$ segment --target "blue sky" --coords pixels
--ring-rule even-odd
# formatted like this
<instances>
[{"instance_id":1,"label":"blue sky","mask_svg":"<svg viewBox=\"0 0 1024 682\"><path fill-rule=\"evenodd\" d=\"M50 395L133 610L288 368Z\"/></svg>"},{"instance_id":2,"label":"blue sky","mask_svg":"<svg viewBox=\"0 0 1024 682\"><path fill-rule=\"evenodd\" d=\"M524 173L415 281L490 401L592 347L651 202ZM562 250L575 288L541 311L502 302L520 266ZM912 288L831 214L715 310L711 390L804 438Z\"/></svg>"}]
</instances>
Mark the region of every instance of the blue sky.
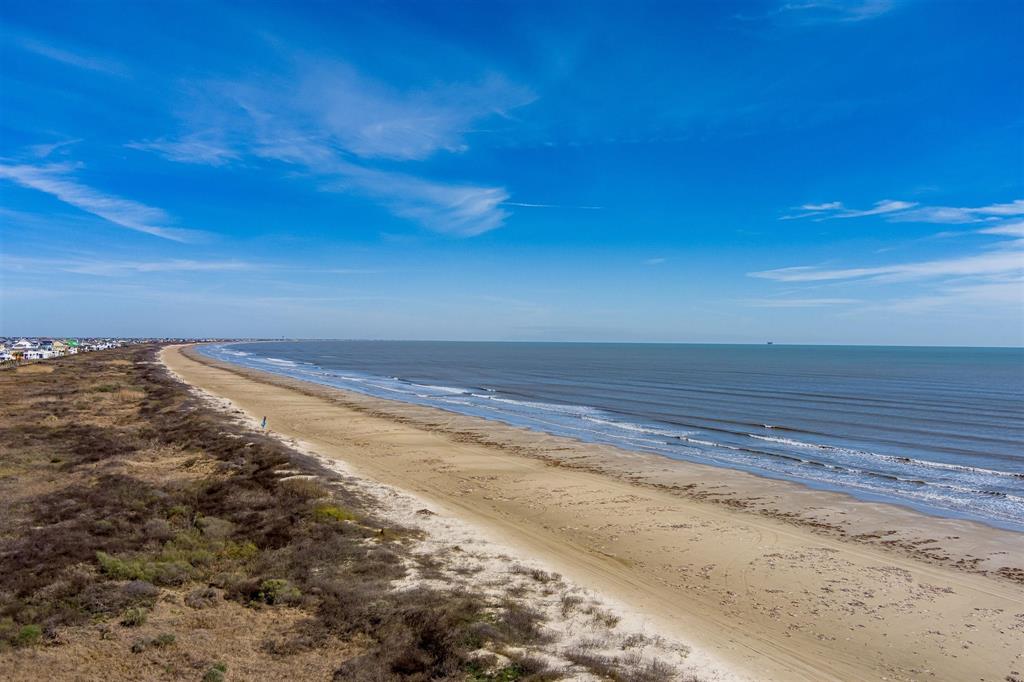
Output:
<instances>
[{"instance_id":1,"label":"blue sky","mask_svg":"<svg viewBox=\"0 0 1024 682\"><path fill-rule=\"evenodd\" d=\"M3 0L0 34L0 334L180 335L539 340L1024 345L1024 29L1021 2L832 1L662 2L78 3L39 4Z\"/></svg>"}]
</instances>

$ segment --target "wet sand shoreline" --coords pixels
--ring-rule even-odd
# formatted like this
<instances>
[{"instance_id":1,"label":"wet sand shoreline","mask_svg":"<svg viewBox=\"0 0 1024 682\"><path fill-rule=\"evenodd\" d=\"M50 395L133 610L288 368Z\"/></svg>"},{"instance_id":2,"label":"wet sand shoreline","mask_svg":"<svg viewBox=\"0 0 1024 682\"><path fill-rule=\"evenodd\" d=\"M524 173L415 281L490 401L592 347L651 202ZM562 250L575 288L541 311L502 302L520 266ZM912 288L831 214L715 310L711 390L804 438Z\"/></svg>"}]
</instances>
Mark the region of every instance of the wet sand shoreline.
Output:
<instances>
[{"instance_id":1,"label":"wet sand shoreline","mask_svg":"<svg viewBox=\"0 0 1024 682\"><path fill-rule=\"evenodd\" d=\"M581 583L642 609L660 626L680 632L697 645L766 679L1001 679L1024 668L1019 658L1024 634L1024 590L1018 582L1024 574L1024 535L965 521L934 518L896 506L856 501L842 494L812 490L796 484L533 432L478 418L359 395L221 363L189 352L167 349L164 362L191 383L229 399L251 414L268 413L271 430L303 441L320 454L341 459L363 473L432 500L531 555L541 556Z\"/></svg>"}]
</instances>

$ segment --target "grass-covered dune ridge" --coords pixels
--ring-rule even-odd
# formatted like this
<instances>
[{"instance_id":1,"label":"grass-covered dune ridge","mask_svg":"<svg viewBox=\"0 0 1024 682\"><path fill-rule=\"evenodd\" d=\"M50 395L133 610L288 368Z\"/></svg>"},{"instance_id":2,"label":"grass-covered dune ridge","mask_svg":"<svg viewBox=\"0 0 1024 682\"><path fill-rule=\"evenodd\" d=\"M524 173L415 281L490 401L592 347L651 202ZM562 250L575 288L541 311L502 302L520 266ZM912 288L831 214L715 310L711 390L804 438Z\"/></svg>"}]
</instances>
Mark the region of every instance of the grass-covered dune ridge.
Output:
<instances>
[{"instance_id":1,"label":"grass-covered dune ridge","mask_svg":"<svg viewBox=\"0 0 1024 682\"><path fill-rule=\"evenodd\" d=\"M0 665L16 679L57 679L101 675L114 679L156 679L537 680L585 677L625 680L668 679L677 673L669 666L635 654L608 655L605 642L559 649L555 631L531 602L536 594L550 595L568 613L581 606L558 577L509 564L508 589L469 589L446 580L446 558L422 551L422 531L389 522L367 495L315 461L213 409L165 372L151 347L92 353L0 372L0 447L0 490L6 511L0 524ZM595 626L615 630L614 617ZM595 623L608 616L593 608Z\"/></svg>"}]
</instances>

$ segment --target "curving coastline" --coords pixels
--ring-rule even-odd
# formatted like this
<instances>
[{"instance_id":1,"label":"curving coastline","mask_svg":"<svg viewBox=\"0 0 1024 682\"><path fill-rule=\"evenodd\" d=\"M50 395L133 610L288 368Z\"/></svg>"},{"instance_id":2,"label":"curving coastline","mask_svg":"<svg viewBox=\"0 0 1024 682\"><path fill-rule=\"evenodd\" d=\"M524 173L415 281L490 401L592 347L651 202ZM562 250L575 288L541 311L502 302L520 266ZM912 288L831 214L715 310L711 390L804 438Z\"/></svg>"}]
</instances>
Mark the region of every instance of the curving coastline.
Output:
<instances>
[{"instance_id":1,"label":"curving coastline","mask_svg":"<svg viewBox=\"0 0 1024 682\"><path fill-rule=\"evenodd\" d=\"M272 431L303 441L322 456L337 457L367 475L431 499L531 555L541 556L581 583L635 606L661 626L681 633L701 647L763 677L778 679L934 679L1001 678L1019 669L1024 591L1018 582L1024 574L1024 535L963 521L927 517L899 507L855 501L844 495L812 490L793 484L524 430L486 420L330 389L210 360L191 351L166 350L164 362L191 383L230 400L251 414L269 414Z\"/></svg>"},{"instance_id":2,"label":"curving coastline","mask_svg":"<svg viewBox=\"0 0 1024 682\"><path fill-rule=\"evenodd\" d=\"M843 492L859 499L903 505L930 515L964 519L1024 532L1024 497L1020 493L1024 463L1017 454L1021 436L1015 417L1024 407L1019 393L1006 383L1014 368L1012 354L965 350L831 348L639 345L626 348L611 344L516 344L409 342L310 341L204 345L200 353L234 364L381 398L399 400L581 440L800 483L815 489Z\"/></svg>"}]
</instances>

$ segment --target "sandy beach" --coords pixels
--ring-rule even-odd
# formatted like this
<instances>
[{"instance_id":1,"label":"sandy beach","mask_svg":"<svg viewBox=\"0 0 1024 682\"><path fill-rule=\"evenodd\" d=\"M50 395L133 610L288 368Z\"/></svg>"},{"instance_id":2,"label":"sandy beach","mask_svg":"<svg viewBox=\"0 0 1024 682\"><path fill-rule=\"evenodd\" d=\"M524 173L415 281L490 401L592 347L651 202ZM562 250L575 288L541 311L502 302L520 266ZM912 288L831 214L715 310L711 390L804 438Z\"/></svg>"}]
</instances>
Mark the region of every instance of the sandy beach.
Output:
<instances>
[{"instance_id":1,"label":"sandy beach","mask_svg":"<svg viewBox=\"0 0 1024 682\"><path fill-rule=\"evenodd\" d=\"M268 430L325 457L337 459L361 474L428 500L434 513L452 516L645 618L652 629L681 640L754 680L1005 680L1024 676L1024 535L962 521L932 518L899 507L855 501L844 495L810 490L798 485L528 431L477 418L330 389L212 361L178 346L163 350L162 359L184 381L229 401L252 417L268 416Z\"/></svg>"}]
</instances>

